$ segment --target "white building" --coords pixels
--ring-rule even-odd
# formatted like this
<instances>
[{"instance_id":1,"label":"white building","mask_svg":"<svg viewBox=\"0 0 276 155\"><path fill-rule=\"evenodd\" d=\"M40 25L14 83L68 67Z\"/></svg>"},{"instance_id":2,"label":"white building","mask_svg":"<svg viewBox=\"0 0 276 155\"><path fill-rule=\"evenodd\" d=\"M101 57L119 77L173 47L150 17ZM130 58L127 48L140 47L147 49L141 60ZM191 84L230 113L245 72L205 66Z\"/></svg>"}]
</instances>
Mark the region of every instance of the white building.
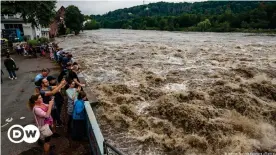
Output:
<instances>
[{"instance_id":1,"label":"white building","mask_svg":"<svg viewBox=\"0 0 276 155\"><path fill-rule=\"evenodd\" d=\"M41 26L36 27L32 27L30 23L24 23L23 18L20 17L20 14L10 15L5 15L1 14L1 30L6 29L16 28L20 29L22 35L25 36L30 39L33 39L38 36L41 37L42 37ZM46 36L45 32L44 30L44 35Z\"/></svg>"},{"instance_id":2,"label":"white building","mask_svg":"<svg viewBox=\"0 0 276 155\"><path fill-rule=\"evenodd\" d=\"M41 28L41 37L44 37L49 39L49 33L50 29L48 28Z\"/></svg>"}]
</instances>

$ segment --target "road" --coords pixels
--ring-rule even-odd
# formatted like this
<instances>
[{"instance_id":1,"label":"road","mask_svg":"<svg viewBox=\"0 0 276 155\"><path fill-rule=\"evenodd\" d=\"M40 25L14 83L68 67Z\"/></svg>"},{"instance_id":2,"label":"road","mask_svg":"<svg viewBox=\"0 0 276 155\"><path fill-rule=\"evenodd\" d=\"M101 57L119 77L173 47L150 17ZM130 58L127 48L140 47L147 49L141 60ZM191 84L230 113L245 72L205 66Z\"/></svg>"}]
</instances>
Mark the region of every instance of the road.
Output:
<instances>
[{"instance_id":1,"label":"road","mask_svg":"<svg viewBox=\"0 0 276 155\"><path fill-rule=\"evenodd\" d=\"M52 62L48 59L44 58L29 58L21 56L15 55L10 56L14 59L19 69L16 73L18 78L17 80L10 80L8 77L8 73L4 66L4 61L5 57L2 57L1 63L3 72L4 72L3 79L3 83L1 86L1 147L1 154L10 155L15 155L20 153L33 147L38 147L36 143L32 144L28 144L24 142L17 144L10 142L7 136L7 131L12 125L17 124L24 126L28 124L34 124L34 121L32 111L29 110L27 106L27 102L30 97L34 91L34 84L33 80L35 76L39 73L42 68L51 68L51 75L57 74L57 66Z\"/></svg>"},{"instance_id":2,"label":"road","mask_svg":"<svg viewBox=\"0 0 276 155\"><path fill-rule=\"evenodd\" d=\"M35 122L32 111L29 110L27 104L29 98L34 92L34 80L35 76L39 73L42 68L48 68L51 70L50 75L58 77L59 71L59 66L53 62L46 58L28 58L23 56L14 55L10 56L14 59L19 69L16 73L18 78L17 80L10 80L8 77L8 73L3 64L5 57L2 57L1 64L5 75L3 77L3 83L1 86L1 150L1 154L8 155L42 155L42 148L37 145L37 143L29 144L24 142L17 144L10 142L7 135L8 130L12 125L17 124L24 126L30 124L35 124ZM89 154L89 143L86 141L81 142L77 141L75 142L70 139L65 133L63 128L57 128L57 132L62 136L59 138L52 138L51 143L56 146L55 152L60 155L66 155L70 154L79 155L84 155Z\"/></svg>"}]
</instances>

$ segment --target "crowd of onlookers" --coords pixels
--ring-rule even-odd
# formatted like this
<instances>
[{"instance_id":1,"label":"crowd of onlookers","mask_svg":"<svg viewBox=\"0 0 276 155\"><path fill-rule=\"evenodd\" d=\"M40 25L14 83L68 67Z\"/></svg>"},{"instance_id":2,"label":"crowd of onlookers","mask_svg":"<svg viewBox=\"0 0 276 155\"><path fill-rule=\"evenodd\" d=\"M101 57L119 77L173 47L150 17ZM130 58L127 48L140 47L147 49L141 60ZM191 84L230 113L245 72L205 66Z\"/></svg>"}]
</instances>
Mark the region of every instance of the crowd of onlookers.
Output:
<instances>
[{"instance_id":1,"label":"crowd of onlookers","mask_svg":"<svg viewBox=\"0 0 276 155\"><path fill-rule=\"evenodd\" d=\"M50 69L44 68L34 79L34 93L30 98L28 104L34 116L36 124L40 131L40 138L38 141L39 145L43 146L44 154L53 154L55 146L51 144L51 138L58 138L61 136L56 129L62 127L67 134L67 136L73 140L82 140L85 136L85 112L84 103L87 99L86 94L83 90L85 84L81 83L78 77L79 69L79 65L73 61L72 54L69 53L58 47L58 45L54 43L49 44L38 47L33 47L26 43L22 43L17 46L16 50L18 55L32 55L36 57L39 52L41 56L45 56L56 62L60 67L60 72L58 76L51 75ZM18 69L14 60L8 54L6 59L4 60L4 64L9 74L9 78L13 80L18 78L14 72ZM1 69L1 73L3 76L3 72ZM1 83L2 82L2 75L1 78Z\"/></svg>"},{"instance_id":2,"label":"crowd of onlookers","mask_svg":"<svg viewBox=\"0 0 276 155\"><path fill-rule=\"evenodd\" d=\"M17 43L15 47L15 50L18 55L22 55L27 56L37 57L38 52L40 55L41 56L46 56L46 52L47 54L51 48L48 44L42 44L38 46L36 45L37 46L30 44L29 44L26 42L19 42L21 43Z\"/></svg>"},{"instance_id":3,"label":"crowd of onlookers","mask_svg":"<svg viewBox=\"0 0 276 155\"><path fill-rule=\"evenodd\" d=\"M54 145L51 145L51 138L57 138L61 135L58 133L56 128L62 127L67 132L67 136L73 140L82 140L85 136L85 112L84 103L87 99L86 94L82 89L85 85L81 83L78 77L79 67L77 63L73 62L72 55L53 43L54 44L47 45L47 50L44 51L46 56L48 52L51 59L59 64L61 68L60 74L57 76L50 75L50 70L46 68L41 70L41 73L37 75L34 79L35 90L34 93L29 100L29 106L32 110L36 123L40 130L41 136L38 143L43 146L45 154L52 154L55 147Z\"/></svg>"}]
</instances>

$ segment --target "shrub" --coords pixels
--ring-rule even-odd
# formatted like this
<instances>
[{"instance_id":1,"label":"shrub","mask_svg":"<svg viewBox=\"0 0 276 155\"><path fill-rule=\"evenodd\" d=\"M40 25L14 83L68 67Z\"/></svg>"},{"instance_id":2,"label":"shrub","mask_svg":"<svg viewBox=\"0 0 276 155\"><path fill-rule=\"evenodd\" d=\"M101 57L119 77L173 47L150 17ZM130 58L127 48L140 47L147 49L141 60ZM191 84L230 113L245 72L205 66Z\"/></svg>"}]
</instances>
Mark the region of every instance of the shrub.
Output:
<instances>
[{"instance_id":1,"label":"shrub","mask_svg":"<svg viewBox=\"0 0 276 155\"><path fill-rule=\"evenodd\" d=\"M99 29L100 27L99 23L94 20L92 20L87 22L86 22L84 26L84 29L87 30Z\"/></svg>"},{"instance_id":2,"label":"shrub","mask_svg":"<svg viewBox=\"0 0 276 155\"><path fill-rule=\"evenodd\" d=\"M33 46L37 46L39 43L39 41L37 40L28 40L27 43Z\"/></svg>"},{"instance_id":3,"label":"shrub","mask_svg":"<svg viewBox=\"0 0 276 155\"><path fill-rule=\"evenodd\" d=\"M42 43L49 43L49 39L44 37L42 37L39 39L40 43L44 44Z\"/></svg>"},{"instance_id":4,"label":"shrub","mask_svg":"<svg viewBox=\"0 0 276 155\"><path fill-rule=\"evenodd\" d=\"M205 19L205 20L200 22L200 23L197 24L197 28L201 31L206 31L211 27L211 23L210 23L209 19Z\"/></svg>"},{"instance_id":5,"label":"shrub","mask_svg":"<svg viewBox=\"0 0 276 155\"><path fill-rule=\"evenodd\" d=\"M71 34L71 30L68 28L66 28L66 35L69 34Z\"/></svg>"}]
</instances>

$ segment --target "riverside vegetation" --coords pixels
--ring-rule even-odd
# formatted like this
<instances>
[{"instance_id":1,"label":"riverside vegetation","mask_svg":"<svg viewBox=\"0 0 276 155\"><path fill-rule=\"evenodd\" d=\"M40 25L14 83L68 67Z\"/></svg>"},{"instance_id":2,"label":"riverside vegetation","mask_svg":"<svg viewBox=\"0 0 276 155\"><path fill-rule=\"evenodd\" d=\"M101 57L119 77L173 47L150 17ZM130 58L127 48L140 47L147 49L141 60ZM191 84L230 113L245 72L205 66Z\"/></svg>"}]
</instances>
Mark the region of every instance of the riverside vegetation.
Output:
<instances>
[{"instance_id":1,"label":"riverside vegetation","mask_svg":"<svg viewBox=\"0 0 276 155\"><path fill-rule=\"evenodd\" d=\"M242 1L244 2L236 1L209 1L205 2L201 2L189 3L185 2L181 3L170 3L164 2L152 3L145 5L136 6L129 8L115 10L102 15L91 15L90 18L97 21L99 23L94 23L94 27L99 28L132 29L148 30L189 31L202 31L225 32L237 31L248 32L275 32L276 24L276 2L272 2Z\"/></svg>"}]
</instances>

